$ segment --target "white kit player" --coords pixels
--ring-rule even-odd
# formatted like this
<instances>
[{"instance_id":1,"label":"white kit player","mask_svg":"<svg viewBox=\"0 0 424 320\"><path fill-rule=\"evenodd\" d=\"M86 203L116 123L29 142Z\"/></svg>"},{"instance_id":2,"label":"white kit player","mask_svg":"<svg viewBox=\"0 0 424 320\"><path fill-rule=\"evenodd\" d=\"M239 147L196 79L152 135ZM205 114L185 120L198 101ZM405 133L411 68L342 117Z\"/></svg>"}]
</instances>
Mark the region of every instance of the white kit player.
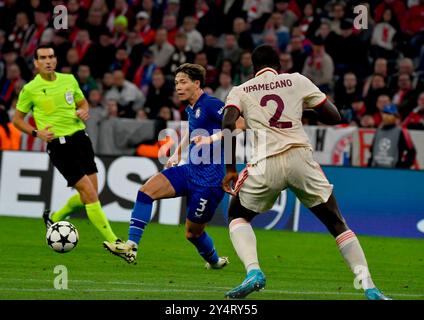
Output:
<instances>
[{"instance_id":1,"label":"white kit player","mask_svg":"<svg viewBox=\"0 0 424 320\"><path fill-rule=\"evenodd\" d=\"M264 45L255 49L252 55L255 77L241 85L233 88L227 99L222 128L233 131L236 127L236 121L240 116L244 118L246 129L253 130L253 158L240 175L236 172L235 161L235 143L232 144L232 150L226 154L227 172L223 182L224 190L233 195L229 209L229 231L231 240L238 255L245 266L247 275L242 284L227 292L226 298L242 298L265 287L266 280L258 261L255 234L250 223L257 214L271 209L283 189L290 188L301 202L313 212L335 238L339 250L356 277L360 280L366 296L369 300L385 300L389 299L376 288L372 280L364 253L354 232L350 230L340 212L333 192L333 188L312 155L312 147L302 125L302 114L305 107L315 110L320 122L333 125L340 121L340 115L337 109L311 81L299 73L287 74L278 74L280 64L278 55L271 46ZM260 134L265 134L266 140L265 153L261 147L259 138Z\"/></svg>"}]
</instances>

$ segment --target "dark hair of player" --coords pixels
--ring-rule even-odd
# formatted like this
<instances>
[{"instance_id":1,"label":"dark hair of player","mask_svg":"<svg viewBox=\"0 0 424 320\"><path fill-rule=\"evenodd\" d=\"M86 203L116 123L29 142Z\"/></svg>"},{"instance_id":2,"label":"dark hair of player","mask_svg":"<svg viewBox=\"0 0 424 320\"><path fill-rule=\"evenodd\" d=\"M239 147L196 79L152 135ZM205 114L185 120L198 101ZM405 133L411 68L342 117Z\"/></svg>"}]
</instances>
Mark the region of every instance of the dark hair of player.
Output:
<instances>
[{"instance_id":1,"label":"dark hair of player","mask_svg":"<svg viewBox=\"0 0 424 320\"><path fill-rule=\"evenodd\" d=\"M181 72L182 73L186 73L190 80L195 81L197 80L200 81L200 85L201 89L203 87L205 83L206 71L204 67L197 64L185 63L181 65L176 69L175 74L176 75Z\"/></svg>"},{"instance_id":2,"label":"dark hair of player","mask_svg":"<svg viewBox=\"0 0 424 320\"><path fill-rule=\"evenodd\" d=\"M278 54L271 45L261 45L254 49L252 56L252 61L255 74L260 70L267 67L275 69L278 72L280 69L280 63Z\"/></svg>"},{"instance_id":3,"label":"dark hair of player","mask_svg":"<svg viewBox=\"0 0 424 320\"><path fill-rule=\"evenodd\" d=\"M52 46L47 44L43 44L38 46L37 46L36 50L34 52L34 59L37 60L38 60L38 50L41 49L52 49L54 50Z\"/></svg>"}]
</instances>

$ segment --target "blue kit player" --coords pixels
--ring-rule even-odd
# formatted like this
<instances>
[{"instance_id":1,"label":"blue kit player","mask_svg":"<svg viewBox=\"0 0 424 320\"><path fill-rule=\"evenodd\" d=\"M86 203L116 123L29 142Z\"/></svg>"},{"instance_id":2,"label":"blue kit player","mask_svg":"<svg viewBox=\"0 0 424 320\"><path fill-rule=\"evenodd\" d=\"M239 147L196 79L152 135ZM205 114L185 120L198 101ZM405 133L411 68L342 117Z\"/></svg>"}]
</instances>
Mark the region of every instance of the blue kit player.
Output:
<instances>
[{"instance_id":1,"label":"blue kit player","mask_svg":"<svg viewBox=\"0 0 424 320\"><path fill-rule=\"evenodd\" d=\"M173 156L171 156L166 165L166 169L150 178L139 190L132 213L127 243L119 241L113 242L104 241L104 246L112 253L124 259L129 263L136 263L137 249L145 228L150 221L153 201L158 199L187 196L186 237L195 247L206 263L207 268L218 269L222 268L228 264L228 257L219 257L212 240L205 230L206 225L212 218L217 207L225 194L220 184L224 176L223 150L215 150L221 148L221 143L202 145L202 141L215 138L214 131L221 129L224 103L218 99L204 93L202 89L205 79L205 69L199 65L186 63L177 68L175 75L175 84L177 93L180 100L188 103L187 110L189 125L189 131L183 138ZM188 164L177 166L181 158L182 149L190 145ZM190 141L190 136L196 135L196 130L202 130L204 134L198 135ZM208 152L204 152L205 146Z\"/></svg>"}]
</instances>

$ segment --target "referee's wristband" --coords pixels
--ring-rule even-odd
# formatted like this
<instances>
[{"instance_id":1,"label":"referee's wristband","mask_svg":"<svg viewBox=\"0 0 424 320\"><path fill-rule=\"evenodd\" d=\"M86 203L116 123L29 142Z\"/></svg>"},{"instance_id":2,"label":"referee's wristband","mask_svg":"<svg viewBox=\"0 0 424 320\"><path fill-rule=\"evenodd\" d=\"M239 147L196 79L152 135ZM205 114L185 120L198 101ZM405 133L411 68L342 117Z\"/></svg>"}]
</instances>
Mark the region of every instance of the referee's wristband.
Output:
<instances>
[{"instance_id":1,"label":"referee's wristband","mask_svg":"<svg viewBox=\"0 0 424 320\"><path fill-rule=\"evenodd\" d=\"M36 129L32 130L32 133L31 133L33 137L37 137L38 133L38 130L34 130Z\"/></svg>"}]
</instances>

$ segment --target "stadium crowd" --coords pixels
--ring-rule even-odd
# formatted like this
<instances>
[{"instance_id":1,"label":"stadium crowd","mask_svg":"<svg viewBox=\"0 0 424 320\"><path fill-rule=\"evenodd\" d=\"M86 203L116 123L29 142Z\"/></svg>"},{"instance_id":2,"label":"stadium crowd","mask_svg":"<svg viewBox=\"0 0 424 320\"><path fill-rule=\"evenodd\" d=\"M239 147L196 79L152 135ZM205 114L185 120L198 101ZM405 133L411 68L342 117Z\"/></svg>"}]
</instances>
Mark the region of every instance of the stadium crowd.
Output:
<instances>
[{"instance_id":1,"label":"stadium crowd","mask_svg":"<svg viewBox=\"0 0 424 320\"><path fill-rule=\"evenodd\" d=\"M300 72L309 78L334 101L342 115L344 124L377 129L381 125L383 108L389 104L395 104L399 110L398 123L409 129L424 129L424 0L371 0L365 4L368 9L367 29L354 28L354 7L363 1L287 0L83 0L54 1L34 0L2 0L0 6L0 137L16 132L7 121L12 117L20 90L34 75L33 58L36 45L47 43L53 44L58 61L57 72L74 73L90 105L92 114L100 120L114 118L177 120L186 120L186 114L173 89L173 72L181 63L194 62L206 68L206 92L224 100L233 86L238 85L254 76L251 61L251 52L258 44L270 44L279 51L282 72ZM67 29L55 30L53 23L55 17L54 6L65 5L68 11ZM11 149L16 143L0 144L0 149ZM316 124L316 120L311 116L306 116L305 123Z\"/></svg>"}]
</instances>

